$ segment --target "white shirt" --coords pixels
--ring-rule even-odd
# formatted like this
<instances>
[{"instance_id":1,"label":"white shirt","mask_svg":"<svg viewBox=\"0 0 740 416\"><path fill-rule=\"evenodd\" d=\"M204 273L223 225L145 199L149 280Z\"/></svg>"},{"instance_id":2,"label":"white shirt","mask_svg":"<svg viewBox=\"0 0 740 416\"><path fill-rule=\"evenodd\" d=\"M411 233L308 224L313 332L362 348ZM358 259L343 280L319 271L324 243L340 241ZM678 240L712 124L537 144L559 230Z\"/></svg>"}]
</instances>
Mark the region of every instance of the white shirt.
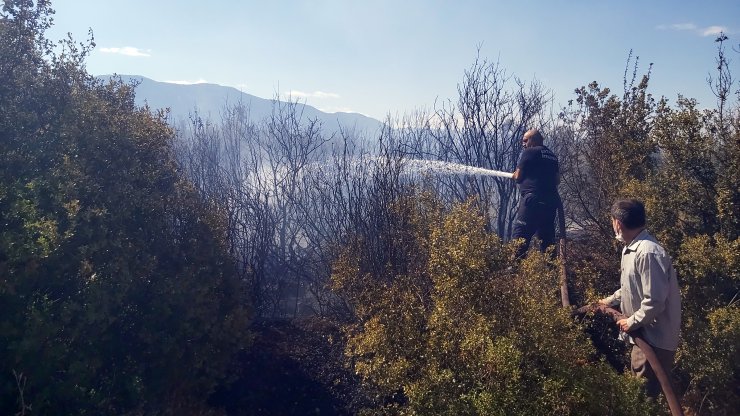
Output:
<instances>
[{"instance_id":1,"label":"white shirt","mask_svg":"<svg viewBox=\"0 0 740 416\"><path fill-rule=\"evenodd\" d=\"M681 314L680 303L680 292L675 271L670 257L665 251L647 231L643 230L627 245L623 248L621 263L621 287L605 300L611 306L619 304L622 312L627 318L631 330L642 328L646 341L654 347L674 351L678 347Z\"/></svg>"}]
</instances>

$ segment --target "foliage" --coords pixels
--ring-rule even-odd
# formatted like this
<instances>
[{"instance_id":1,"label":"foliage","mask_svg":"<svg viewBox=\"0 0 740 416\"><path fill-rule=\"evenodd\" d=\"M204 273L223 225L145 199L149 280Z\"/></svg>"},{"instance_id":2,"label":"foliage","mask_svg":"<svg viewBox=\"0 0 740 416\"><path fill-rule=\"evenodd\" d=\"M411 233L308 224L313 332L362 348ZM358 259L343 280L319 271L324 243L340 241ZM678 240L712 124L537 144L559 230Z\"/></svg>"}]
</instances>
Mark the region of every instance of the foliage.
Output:
<instances>
[{"instance_id":1,"label":"foliage","mask_svg":"<svg viewBox=\"0 0 740 416\"><path fill-rule=\"evenodd\" d=\"M679 350L678 361L683 379L687 387L686 398L699 409L705 409L713 414L732 414L740 405L740 395L737 390L740 367L740 309L738 305L738 287L740 283L740 243L737 239L730 241L721 236L698 235L687 239L682 246L677 268L682 277L682 295L684 302L684 322L683 329L684 347Z\"/></svg>"},{"instance_id":2,"label":"foliage","mask_svg":"<svg viewBox=\"0 0 740 416\"><path fill-rule=\"evenodd\" d=\"M431 158L503 170L513 169L521 133L537 121L562 161L562 193L571 229L569 276L572 303L582 305L616 289L620 249L613 238L607 210L616 197L636 197L646 202L650 229L672 254L682 289L683 333L675 370L686 409L695 413L730 414L740 406L739 336L740 112L731 100L733 84L721 35L718 39L718 75L709 80L718 108L708 110L691 98L654 100L648 89L651 74L626 73L621 97L595 82L581 88L557 121L545 119L548 95L537 81L528 85L505 72L499 64L477 59L459 86L460 100L399 123L389 119L371 151L354 146L363 140L342 129L343 145L324 135L320 123L303 119L297 103L277 104L267 123L250 123L247 108L236 105L217 127L195 117L190 138L173 151L176 137L162 114L134 106L134 85L98 82L85 71L85 60L95 43L66 40L56 46L43 36L54 14L47 1L5 0L0 17L0 346L0 410L22 414L205 414L231 411L210 409L206 397L251 377L233 377L234 356L249 344L250 296L261 316L296 316L305 297L322 313L343 317L348 365L366 383L359 389L379 396L342 400L354 410L365 403L367 414L649 414L661 411L645 400L639 381L622 374L627 355L612 323L598 319L577 322L559 306L557 264L534 252L521 264L511 265L512 249L499 238L509 235L517 195L512 182L459 175L432 179L402 173L406 157ZM334 391L329 379L356 380L331 365L321 366L322 354L301 343L303 335L288 339L302 370L319 372L321 392ZM251 367L276 351L252 350L240 364ZM250 389L233 403L258 403ZM328 356L343 348L329 340ZM316 332L336 335L318 324Z\"/></svg>"},{"instance_id":3,"label":"foliage","mask_svg":"<svg viewBox=\"0 0 740 416\"><path fill-rule=\"evenodd\" d=\"M546 88L536 80L528 82L508 73L499 62L492 62L480 57L480 49L478 55L471 66L465 70L463 80L457 85L458 97L456 104L451 101L435 104L434 113L420 133L410 135L423 138L412 138L411 150L414 156L419 158L446 161L494 170L510 172L515 170L520 152L522 134L533 125L547 125L546 111L551 99ZM487 227L496 230L499 236L507 240L511 236L518 198L514 181L492 180L484 176L472 175L441 175L434 178L440 198L451 203L464 201L473 197L482 213L489 216ZM421 130L413 126L412 131L416 132Z\"/></svg>"},{"instance_id":4,"label":"foliage","mask_svg":"<svg viewBox=\"0 0 740 416\"><path fill-rule=\"evenodd\" d=\"M532 254L514 274L509 268L513 249L485 230L484 219L470 203L454 207L449 213L421 202L412 204L413 210L397 211L396 215L407 216L413 238L407 241L407 250L417 253L414 264L404 273L393 273L392 263L382 279L363 270L362 259L367 253L360 245L345 252L332 277L336 290L349 298L357 313L357 322L349 328L348 354L359 374L385 392L390 401L386 408L374 411L407 414L649 414L636 381L610 371L605 363L597 359L582 329L557 302L557 268L543 256Z\"/></svg>"},{"instance_id":5,"label":"foliage","mask_svg":"<svg viewBox=\"0 0 740 416\"><path fill-rule=\"evenodd\" d=\"M556 148L561 160L562 180L560 190L570 222L593 235L600 235L599 242L613 234L607 215L609 208L615 199L622 195L625 184L632 179L643 180L656 166L652 158L656 144L650 133L655 105L653 97L647 90L651 73L643 75L637 85L637 62L630 81L625 80L624 94L621 99L595 82L576 90L577 99L560 113L561 126L553 131ZM609 245L604 245L600 248L605 249Z\"/></svg>"},{"instance_id":6,"label":"foliage","mask_svg":"<svg viewBox=\"0 0 740 416\"><path fill-rule=\"evenodd\" d=\"M205 398L228 372L233 354L247 344L248 305L223 241L224 224L179 175L171 153L173 134L162 115L134 107L133 87L114 82L102 85L86 73L83 60L94 44L61 43L58 53L43 36L53 12L46 1L5 1L0 19L0 78L0 297L3 312L0 318L0 408L4 413L77 414L204 413Z\"/></svg>"},{"instance_id":7,"label":"foliage","mask_svg":"<svg viewBox=\"0 0 740 416\"><path fill-rule=\"evenodd\" d=\"M558 379L556 370L521 363L544 362L575 372L561 355L587 361L579 376L594 381L587 373L606 360L616 371L603 370L603 375L619 378L627 361L626 345L616 340L616 328L607 319L586 320L566 343L572 349L566 352L547 345L553 355L542 358L531 340L544 339L533 327L574 327L569 321L548 321L545 317L559 316L556 308L549 310L556 295L541 290L555 285L553 271L526 262L514 277L490 259L506 260L502 243L481 231L486 228L475 217L454 222L456 213L446 215L434 198L396 200L396 210L386 212L400 228L377 230L382 238L405 243L388 247L394 254L369 251L364 233L357 236L335 265L332 281L335 291L350 302L356 321L348 330L349 342L347 352L359 374L386 391L388 406L371 412L435 414L456 413L494 413L503 409L510 413L601 413L602 409L583 407L601 401L594 396L578 401L593 392L576 384L577 377ZM576 100L563 110L549 137L563 164L561 189L573 237L568 264L572 302L583 305L614 291L619 276L619 251L609 220L609 207L617 197L635 197L647 203L649 228L673 256L682 289L683 337L674 371L687 411L729 414L738 406L737 334L736 325L738 289L738 162L740 113L727 98L732 85L720 38L719 80L713 88L718 98L718 109L701 109L697 101L680 96L672 106L666 98L655 101L649 91L650 72L638 77L636 59L631 77L625 72L624 93L620 98L595 82L576 90ZM612 380L622 394L620 402L635 405L633 412L646 411L635 389ZM547 399L550 386L561 386L568 398L563 409ZM528 394L541 400L519 403ZM409 146L423 146L421 138L414 138ZM596 348L587 347L586 333ZM532 281L539 292L528 291ZM520 299L533 292L527 303Z\"/></svg>"},{"instance_id":8,"label":"foliage","mask_svg":"<svg viewBox=\"0 0 740 416\"><path fill-rule=\"evenodd\" d=\"M574 288L592 301L616 288L617 257L608 221L608 206L616 197L635 197L645 202L649 229L672 255L682 291L682 343L678 350L676 374L680 380L679 391L684 393L684 406L695 413L732 414L739 403L737 345L737 301L740 279L738 228L739 214L738 159L740 107L732 106L728 92L732 87L722 43L727 37L719 37L718 82L712 86L718 98L717 109L702 109L696 100L679 96L673 107L665 97L655 105L649 105L646 75L638 86L626 90L622 100L593 84L577 91L579 110L565 109L561 116L565 126L560 131L569 160L564 177L566 202L574 223L582 228L589 245L581 257L606 260L584 263L598 279L580 280L584 285ZM612 363L617 363L619 353L594 332L595 343Z\"/></svg>"}]
</instances>

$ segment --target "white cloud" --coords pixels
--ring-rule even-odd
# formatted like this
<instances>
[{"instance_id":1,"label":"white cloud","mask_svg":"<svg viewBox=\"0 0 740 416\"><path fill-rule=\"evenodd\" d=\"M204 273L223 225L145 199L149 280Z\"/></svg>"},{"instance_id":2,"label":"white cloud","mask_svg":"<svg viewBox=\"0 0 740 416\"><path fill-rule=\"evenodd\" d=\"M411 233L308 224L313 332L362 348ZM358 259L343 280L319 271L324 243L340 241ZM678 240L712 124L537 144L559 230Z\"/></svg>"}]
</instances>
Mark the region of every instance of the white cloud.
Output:
<instances>
[{"instance_id":1,"label":"white cloud","mask_svg":"<svg viewBox=\"0 0 740 416\"><path fill-rule=\"evenodd\" d=\"M170 83L182 85L190 85L208 83L208 81L204 79L199 79L194 81L192 80L166 80L162 82L169 83Z\"/></svg>"},{"instance_id":2,"label":"white cloud","mask_svg":"<svg viewBox=\"0 0 740 416\"><path fill-rule=\"evenodd\" d=\"M705 36L716 36L723 32L723 33L727 34L729 32L727 28L722 26L709 26L711 27L704 28L702 31L702 35Z\"/></svg>"},{"instance_id":3,"label":"white cloud","mask_svg":"<svg viewBox=\"0 0 740 416\"><path fill-rule=\"evenodd\" d=\"M325 113L349 113L362 114L358 112L346 107L321 107L317 109Z\"/></svg>"},{"instance_id":4,"label":"white cloud","mask_svg":"<svg viewBox=\"0 0 740 416\"><path fill-rule=\"evenodd\" d=\"M100 51L104 53L120 54L121 55L137 57L151 57L150 50L145 51L138 48L132 47L125 47L120 48L116 47L106 48L101 48Z\"/></svg>"},{"instance_id":5,"label":"white cloud","mask_svg":"<svg viewBox=\"0 0 740 416\"><path fill-rule=\"evenodd\" d=\"M678 24L674 24L670 25L670 28L674 30L696 30L697 28L695 24L691 23L680 23Z\"/></svg>"},{"instance_id":6,"label":"white cloud","mask_svg":"<svg viewBox=\"0 0 740 416\"><path fill-rule=\"evenodd\" d=\"M718 35L722 32L727 33L731 33L727 27L723 26L714 25L706 27L699 27L693 23L679 23L667 25L666 24L658 25L656 28L660 30L688 31L689 31L701 36L714 36Z\"/></svg>"},{"instance_id":7,"label":"white cloud","mask_svg":"<svg viewBox=\"0 0 740 416\"><path fill-rule=\"evenodd\" d=\"M313 98L322 99L331 98L333 99L340 98L340 95L335 93L325 92L321 91L307 92L293 90L283 94L285 97L298 98Z\"/></svg>"},{"instance_id":8,"label":"white cloud","mask_svg":"<svg viewBox=\"0 0 740 416\"><path fill-rule=\"evenodd\" d=\"M314 97L317 98L340 98L339 94L326 92L319 91L315 91L314 93Z\"/></svg>"}]
</instances>

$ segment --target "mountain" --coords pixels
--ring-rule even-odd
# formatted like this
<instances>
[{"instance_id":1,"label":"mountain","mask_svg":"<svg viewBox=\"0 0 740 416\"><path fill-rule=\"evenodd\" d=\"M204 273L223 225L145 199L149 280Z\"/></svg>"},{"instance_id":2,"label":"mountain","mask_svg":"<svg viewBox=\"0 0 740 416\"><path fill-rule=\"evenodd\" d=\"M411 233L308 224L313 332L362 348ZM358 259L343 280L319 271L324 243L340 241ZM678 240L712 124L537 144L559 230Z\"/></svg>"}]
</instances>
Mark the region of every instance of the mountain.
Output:
<instances>
[{"instance_id":1,"label":"mountain","mask_svg":"<svg viewBox=\"0 0 740 416\"><path fill-rule=\"evenodd\" d=\"M250 113L253 121L258 121L270 116L275 100L261 98L242 92L236 88L206 83L185 85L172 83L160 82L141 76L133 75L119 75L124 82L134 81L138 83L136 90L136 105L148 104L152 109L169 108L173 121L187 120L189 116L197 110L198 114L205 119L219 120L222 109L226 106L241 102L250 109ZM354 128L359 132L365 132L372 135L379 130L382 125L381 121L356 113L325 113L311 106L303 104L298 104L298 110L303 112L303 119L317 119L322 122L325 131L330 132L337 131L340 125L345 128ZM97 77L103 79L110 79L110 75Z\"/></svg>"}]
</instances>

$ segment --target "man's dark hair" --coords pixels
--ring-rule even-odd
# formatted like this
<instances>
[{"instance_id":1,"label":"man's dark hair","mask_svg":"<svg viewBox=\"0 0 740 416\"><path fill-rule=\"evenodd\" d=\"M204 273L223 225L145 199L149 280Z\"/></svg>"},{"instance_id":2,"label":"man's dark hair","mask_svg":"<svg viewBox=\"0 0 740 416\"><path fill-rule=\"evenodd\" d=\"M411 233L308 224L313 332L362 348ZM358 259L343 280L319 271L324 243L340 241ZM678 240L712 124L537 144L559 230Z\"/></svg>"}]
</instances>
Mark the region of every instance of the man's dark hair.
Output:
<instances>
[{"instance_id":1,"label":"man's dark hair","mask_svg":"<svg viewBox=\"0 0 740 416\"><path fill-rule=\"evenodd\" d=\"M636 229L645 226L646 221L646 217L644 205L641 201L634 199L619 199L611 206L611 215L614 219L618 220L628 229Z\"/></svg>"}]
</instances>

